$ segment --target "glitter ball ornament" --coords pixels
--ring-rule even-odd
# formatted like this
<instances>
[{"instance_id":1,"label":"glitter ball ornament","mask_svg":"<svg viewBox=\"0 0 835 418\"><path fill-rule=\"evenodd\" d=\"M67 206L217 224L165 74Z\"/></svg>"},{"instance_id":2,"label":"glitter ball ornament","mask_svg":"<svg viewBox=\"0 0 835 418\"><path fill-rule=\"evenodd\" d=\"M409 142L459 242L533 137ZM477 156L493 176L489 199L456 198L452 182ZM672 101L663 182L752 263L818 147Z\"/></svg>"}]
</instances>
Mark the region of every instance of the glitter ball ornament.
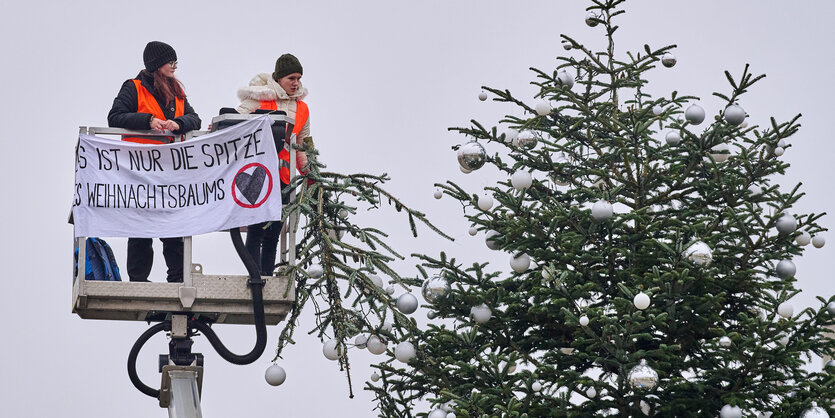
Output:
<instances>
[{"instance_id":1,"label":"glitter ball ornament","mask_svg":"<svg viewBox=\"0 0 835 418\"><path fill-rule=\"evenodd\" d=\"M326 358L330 360L336 360L340 357L342 352L342 348L336 340L327 340L323 345L323 353Z\"/></svg>"},{"instance_id":2,"label":"glitter ball ornament","mask_svg":"<svg viewBox=\"0 0 835 418\"><path fill-rule=\"evenodd\" d=\"M612 204L607 201L603 200L599 200L592 205L591 212L592 218L596 221L605 221L613 216L613 208Z\"/></svg>"},{"instance_id":3,"label":"glitter ball ornament","mask_svg":"<svg viewBox=\"0 0 835 418\"><path fill-rule=\"evenodd\" d=\"M534 392L540 392L542 388L542 387L541 383L537 382L533 382L531 385L531 390Z\"/></svg>"},{"instance_id":4,"label":"glitter ball ornament","mask_svg":"<svg viewBox=\"0 0 835 418\"><path fill-rule=\"evenodd\" d=\"M516 257L511 257L509 262L510 266L514 272L518 273L522 273L528 270L530 266L531 262L530 257L526 254L521 254Z\"/></svg>"},{"instance_id":5,"label":"glitter ball ornament","mask_svg":"<svg viewBox=\"0 0 835 418\"><path fill-rule=\"evenodd\" d=\"M810 408L806 409L801 415L801 418L828 418L831 416L822 408L817 406L816 402L812 402Z\"/></svg>"},{"instance_id":6,"label":"glitter ball ornament","mask_svg":"<svg viewBox=\"0 0 835 418\"><path fill-rule=\"evenodd\" d=\"M374 334L367 339L366 346L369 352L373 354L377 355L381 354L386 351L387 347L387 343L379 337Z\"/></svg>"},{"instance_id":7,"label":"glitter ball ornament","mask_svg":"<svg viewBox=\"0 0 835 418\"><path fill-rule=\"evenodd\" d=\"M529 150L534 148L537 143L537 139L533 132L529 131L523 131L519 133L516 141L517 145L521 147Z\"/></svg>"},{"instance_id":8,"label":"glitter ball ornament","mask_svg":"<svg viewBox=\"0 0 835 418\"><path fill-rule=\"evenodd\" d=\"M685 111L685 117L687 121L694 125L699 125L704 121L705 117L705 112L703 108L697 104L691 104Z\"/></svg>"},{"instance_id":9,"label":"glitter ball ornament","mask_svg":"<svg viewBox=\"0 0 835 418\"><path fill-rule=\"evenodd\" d=\"M786 279L792 277L796 274L796 267L794 263L790 260L782 260L778 262L778 263L775 269L777 276L782 279Z\"/></svg>"},{"instance_id":10,"label":"glitter ball ornament","mask_svg":"<svg viewBox=\"0 0 835 418\"><path fill-rule=\"evenodd\" d=\"M470 314L475 322L481 324L488 322L492 315L491 309L485 304L474 306L471 309Z\"/></svg>"},{"instance_id":11,"label":"glitter ball ornament","mask_svg":"<svg viewBox=\"0 0 835 418\"><path fill-rule=\"evenodd\" d=\"M590 27L594 27L598 25L599 21L597 15L593 12L589 11L591 12L588 12L585 19L585 23Z\"/></svg>"},{"instance_id":12,"label":"glitter ball ornament","mask_svg":"<svg viewBox=\"0 0 835 418\"><path fill-rule=\"evenodd\" d=\"M812 245L816 248L822 248L825 244L825 238L821 235L815 235L812 239L811 241Z\"/></svg>"},{"instance_id":13,"label":"glitter ball ornament","mask_svg":"<svg viewBox=\"0 0 835 418\"><path fill-rule=\"evenodd\" d=\"M397 309L401 311L404 314L410 314L415 312L418 306L418 301L416 297L410 293L405 293L397 298L396 305Z\"/></svg>"},{"instance_id":14,"label":"glitter ball ornament","mask_svg":"<svg viewBox=\"0 0 835 418\"><path fill-rule=\"evenodd\" d=\"M491 209L494 203L494 201L493 197L488 194L485 194L478 197L477 206L483 211L487 211Z\"/></svg>"},{"instance_id":15,"label":"glitter ball ornament","mask_svg":"<svg viewBox=\"0 0 835 418\"><path fill-rule=\"evenodd\" d=\"M794 312L794 310L793 305L792 305L788 302L784 302L779 305L778 304L777 313L784 318L788 319L792 317Z\"/></svg>"},{"instance_id":16,"label":"glitter ball ornament","mask_svg":"<svg viewBox=\"0 0 835 418\"><path fill-rule=\"evenodd\" d=\"M681 138L678 132L676 131L669 131L665 136L665 140L667 144L673 146L677 145L681 142Z\"/></svg>"},{"instance_id":17,"label":"glitter ball ornament","mask_svg":"<svg viewBox=\"0 0 835 418\"><path fill-rule=\"evenodd\" d=\"M725 110L723 117L726 122L732 125L736 126L741 124L744 120L746 116L745 111L739 106L734 104L727 107Z\"/></svg>"},{"instance_id":18,"label":"glitter ball ornament","mask_svg":"<svg viewBox=\"0 0 835 418\"><path fill-rule=\"evenodd\" d=\"M480 92L478 96L478 99L481 101L486 101L488 97L487 93L485 92Z\"/></svg>"},{"instance_id":19,"label":"glitter ball ornament","mask_svg":"<svg viewBox=\"0 0 835 418\"><path fill-rule=\"evenodd\" d=\"M777 231L781 234L788 234L794 232L797 228L797 220L791 215L786 214L777 219L776 224Z\"/></svg>"},{"instance_id":20,"label":"glitter ball ornament","mask_svg":"<svg viewBox=\"0 0 835 418\"><path fill-rule=\"evenodd\" d=\"M368 337L364 335L360 334L355 337L354 343L355 347L359 348L360 349L365 349L368 339Z\"/></svg>"},{"instance_id":21,"label":"glitter ball ornament","mask_svg":"<svg viewBox=\"0 0 835 418\"><path fill-rule=\"evenodd\" d=\"M435 303L449 294L451 289L449 282L441 275L436 275L425 280L422 286L421 292L425 301L429 303Z\"/></svg>"},{"instance_id":22,"label":"glitter ball ornament","mask_svg":"<svg viewBox=\"0 0 835 418\"><path fill-rule=\"evenodd\" d=\"M319 264L311 264L313 265L309 266L306 272L311 278L317 279L323 276L324 271L321 265Z\"/></svg>"},{"instance_id":23,"label":"glitter ball ornament","mask_svg":"<svg viewBox=\"0 0 835 418\"><path fill-rule=\"evenodd\" d=\"M688 247L682 252L682 257L699 266L705 267L709 266L712 261L712 250L707 244L701 241L696 241Z\"/></svg>"},{"instance_id":24,"label":"glitter ball ornament","mask_svg":"<svg viewBox=\"0 0 835 418\"><path fill-rule=\"evenodd\" d=\"M742 418L742 413L741 409L737 406L732 406L727 404L721 408L720 413L720 418Z\"/></svg>"},{"instance_id":25,"label":"glitter ball ornament","mask_svg":"<svg viewBox=\"0 0 835 418\"><path fill-rule=\"evenodd\" d=\"M469 170L476 170L482 167L486 161L487 156L486 151L482 145L476 141L472 140L458 148L458 161L461 167L463 167Z\"/></svg>"},{"instance_id":26,"label":"glitter ball ornament","mask_svg":"<svg viewBox=\"0 0 835 418\"><path fill-rule=\"evenodd\" d=\"M447 412L440 408L432 410L428 415L427 418L446 418L447 414Z\"/></svg>"},{"instance_id":27,"label":"glitter ball ornament","mask_svg":"<svg viewBox=\"0 0 835 418\"><path fill-rule=\"evenodd\" d=\"M404 363L408 363L411 359L415 357L416 353L415 348L412 343L408 342L400 342L395 348L394 352L395 358L399 361Z\"/></svg>"},{"instance_id":28,"label":"glitter ball ornament","mask_svg":"<svg viewBox=\"0 0 835 418\"><path fill-rule=\"evenodd\" d=\"M491 230L486 233L485 238L485 243L489 249L493 250L497 250L501 247L497 239L499 237L499 233Z\"/></svg>"},{"instance_id":29,"label":"glitter ball ornament","mask_svg":"<svg viewBox=\"0 0 835 418\"><path fill-rule=\"evenodd\" d=\"M633 303L636 308L640 310L643 310L649 307L650 303L650 297L646 294L640 291L633 299Z\"/></svg>"},{"instance_id":30,"label":"glitter ball ornament","mask_svg":"<svg viewBox=\"0 0 835 418\"><path fill-rule=\"evenodd\" d=\"M544 100L543 100L536 102L534 110L537 114L541 116L543 116L547 115L551 113L551 106L549 102Z\"/></svg>"},{"instance_id":31,"label":"glitter ball ornament","mask_svg":"<svg viewBox=\"0 0 835 418\"><path fill-rule=\"evenodd\" d=\"M671 53L667 52L666 53L662 55L661 61L664 66L668 68L670 68L674 66L677 62L677 61L676 57Z\"/></svg>"},{"instance_id":32,"label":"glitter ball ornament","mask_svg":"<svg viewBox=\"0 0 835 418\"><path fill-rule=\"evenodd\" d=\"M280 366L274 364L266 369L265 374L265 379L267 383L273 386L278 386L285 382L286 378L286 371Z\"/></svg>"},{"instance_id":33,"label":"glitter ball ornament","mask_svg":"<svg viewBox=\"0 0 835 418\"><path fill-rule=\"evenodd\" d=\"M588 325L590 321L588 317L584 315L579 318L579 324L582 326L586 326Z\"/></svg>"},{"instance_id":34,"label":"glitter ball ornament","mask_svg":"<svg viewBox=\"0 0 835 418\"><path fill-rule=\"evenodd\" d=\"M469 227L468 233L470 236L474 236L477 235L478 231L476 227L471 227L470 229Z\"/></svg>"},{"instance_id":35,"label":"glitter ball ornament","mask_svg":"<svg viewBox=\"0 0 835 418\"><path fill-rule=\"evenodd\" d=\"M372 382L376 382L379 381L381 377L380 376L377 372L373 372L371 376L370 375L370 379Z\"/></svg>"},{"instance_id":36,"label":"glitter ball ornament","mask_svg":"<svg viewBox=\"0 0 835 418\"><path fill-rule=\"evenodd\" d=\"M525 171L519 170L514 173L511 178L511 185L517 190L524 190L532 185L532 177L530 173Z\"/></svg>"},{"instance_id":37,"label":"glitter ball ornament","mask_svg":"<svg viewBox=\"0 0 835 418\"><path fill-rule=\"evenodd\" d=\"M558 84L562 87L566 89L571 89L575 83L575 77L569 73L565 70L559 70L556 80Z\"/></svg>"},{"instance_id":38,"label":"glitter ball ornament","mask_svg":"<svg viewBox=\"0 0 835 418\"><path fill-rule=\"evenodd\" d=\"M798 235L795 238L796 243L800 246L804 246L808 245L811 241L812 237L811 236L808 232L803 231Z\"/></svg>"},{"instance_id":39,"label":"glitter ball ornament","mask_svg":"<svg viewBox=\"0 0 835 418\"><path fill-rule=\"evenodd\" d=\"M709 153L713 160L719 163L725 162L730 156L730 148L728 144L724 143L719 143L711 149Z\"/></svg>"},{"instance_id":40,"label":"glitter ball ornament","mask_svg":"<svg viewBox=\"0 0 835 418\"><path fill-rule=\"evenodd\" d=\"M645 359L642 359L639 364L633 367L628 374L627 379L630 385L634 389L652 389L658 384L658 373L648 365Z\"/></svg>"},{"instance_id":41,"label":"glitter ball ornament","mask_svg":"<svg viewBox=\"0 0 835 418\"><path fill-rule=\"evenodd\" d=\"M443 194L441 189L440 188L436 188L433 194L434 198L437 199L441 199L441 198Z\"/></svg>"},{"instance_id":42,"label":"glitter ball ornament","mask_svg":"<svg viewBox=\"0 0 835 418\"><path fill-rule=\"evenodd\" d=\"M732 340L728 337L727 336L723 336L718 341L720 346L724 347L728 347L732 344Z\"/></svg>"}]
</instances>

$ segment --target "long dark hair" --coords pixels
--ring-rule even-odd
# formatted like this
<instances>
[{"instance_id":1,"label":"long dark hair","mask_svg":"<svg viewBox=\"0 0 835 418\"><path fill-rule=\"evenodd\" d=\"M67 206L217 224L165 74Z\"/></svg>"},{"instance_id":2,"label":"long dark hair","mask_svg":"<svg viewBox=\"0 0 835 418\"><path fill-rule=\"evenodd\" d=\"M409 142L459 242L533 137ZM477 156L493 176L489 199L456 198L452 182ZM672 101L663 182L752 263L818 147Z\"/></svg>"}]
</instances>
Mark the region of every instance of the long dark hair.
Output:
<instances>
[{"instance_id":1,"label":"long dark hair","mask_svg":"<svg viewBox=\"0 0 835 418\"><path fill-rule=\"evenodd\" d=\"M164 99L166 104L171 102L176 98L185 99L186 97L182 83L175 77L166 77L159 72L161 71L155 71L149 74L153 77L153 94L158 97Z\"/></svg>"}]
</instances>

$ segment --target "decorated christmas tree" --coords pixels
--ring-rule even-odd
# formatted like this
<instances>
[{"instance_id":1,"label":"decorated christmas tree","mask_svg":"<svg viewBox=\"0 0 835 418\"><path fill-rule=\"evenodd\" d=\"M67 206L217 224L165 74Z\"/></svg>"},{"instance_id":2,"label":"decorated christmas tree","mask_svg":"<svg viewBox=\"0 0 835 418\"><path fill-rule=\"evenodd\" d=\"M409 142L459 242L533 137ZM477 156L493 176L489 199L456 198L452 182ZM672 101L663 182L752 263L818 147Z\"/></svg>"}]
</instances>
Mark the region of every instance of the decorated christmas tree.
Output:
<instances>
[{"instance_id":1,"label":"decorated christmas tree","mask_svg":"<svg viewBox=\"0 0 835 418\"><path fill-rule=\"evenodd\" d=\"M491 128L474 120L467 128L454 128L470 141L456 147L462 171L476 170L489 163L505 175L495 185L475 194L451 182L437 185L438 192L462 202L472 235L483 234L488 247L506 254L510 268L482 263L463 265L450 254L420 256L420 277L403 282L422 281L431 323L421 330L402 320L395 323L400 343L366 387L375 392L381 417L604 416L824 416L835 411L835 362L821 367L820 359L835 354L835 343L827 329L835 324L835 296L818 297L819 307L795 311L790 299L797 294L794 259L811 246L823 247L821 213L798 213L792 208L802 196L800 185L787 188L776 182L790 166L780 158L799 126L799 116L783 123L772 118L766 125L749 124L740 100L762 78L748 69L727 74L728 86L713 94L724 103L715 113L705 111L697 97L677 92L655 98L646 91L654 71L671 71L676 63L673 45L623 53L616 50L614 39L624 0L592 0L585 23L600 30L608 42L605 52L592 51L575 39L563 35L563 47L571 52L551 72L533 69L539 91L535 102L521 100L506 90L485 87L481 98L513 104L519 109Z\"/></svg>"}]
</instances>

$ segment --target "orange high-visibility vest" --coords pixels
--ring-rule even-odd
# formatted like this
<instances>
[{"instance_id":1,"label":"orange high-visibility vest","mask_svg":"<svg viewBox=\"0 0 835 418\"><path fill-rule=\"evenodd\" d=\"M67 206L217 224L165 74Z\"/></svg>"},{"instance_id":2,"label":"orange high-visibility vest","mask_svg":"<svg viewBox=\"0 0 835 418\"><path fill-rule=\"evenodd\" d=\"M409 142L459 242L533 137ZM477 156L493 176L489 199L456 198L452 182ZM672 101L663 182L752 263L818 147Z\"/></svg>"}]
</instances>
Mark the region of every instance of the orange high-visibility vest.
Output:
<instances>
[{"instance_id":1,"label":"orange high-visibility vest","mask_svg":"<svg viewBox=\"0 0 835 418\"><path fill-rule=\"evenodd\" d=\"M285 146L279 152L279 176L282 183L286 185L290 183L290 170L289 149L287 145L289 142L289 138L285 138ZM297 106L295 119L292 133L298 135L307 121L309 114L309 109L304 101L296 101ZM260 109L269 110L277 110L277 101L260 101ZM302 174L301 167L297 167L298 171Z\"/></svg>"},{"instance_id":2,"label":"orange high-visibility vest","mask_svg":"<svg viewBox=\"0 0 835 418\"><path fill-rule=\"evenodd\" d=\"M132 81L136 87L137 93L137 112L142 113L149 113L158 119L165 120L167 119L155 98L141 83L137 78L130 81ZM132 142L148 144L164 144L173 142L174 137L168 136L123 136L121 140ZM184 115L184 99L179 98L175 98L175 118Z\"/></svg>"}]
</instances>

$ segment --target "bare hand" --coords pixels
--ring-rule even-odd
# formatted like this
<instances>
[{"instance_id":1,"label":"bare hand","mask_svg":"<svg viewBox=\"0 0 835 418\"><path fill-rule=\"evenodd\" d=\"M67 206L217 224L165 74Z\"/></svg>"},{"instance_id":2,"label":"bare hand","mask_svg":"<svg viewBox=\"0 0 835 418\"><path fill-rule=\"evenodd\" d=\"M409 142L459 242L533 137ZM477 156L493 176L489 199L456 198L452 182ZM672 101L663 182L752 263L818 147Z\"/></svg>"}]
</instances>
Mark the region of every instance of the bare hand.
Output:
<instances>
[{"instance_id":1,"label":"bare hand","mask_svg":"<svg viewBox=\"0 0 835 418\"><path fill-rule=\"evenodd\" d=\"M168 120L163 123L165 128L171 131L177 131L181 128L180 127L178 123L172 120Z\"/></svg>"},{"instance_id":2,"label":"bare hand","mask_svg":"<svg viewBox=\"0 0 835 418\"><path fill-rule=\"evenodd\" d=\"M166 129L165 125L167 122L160 119L154 117L154 118L151 119L150 126L151 129L157 132L162 132Z\"/></svg>"}]
</instances>

